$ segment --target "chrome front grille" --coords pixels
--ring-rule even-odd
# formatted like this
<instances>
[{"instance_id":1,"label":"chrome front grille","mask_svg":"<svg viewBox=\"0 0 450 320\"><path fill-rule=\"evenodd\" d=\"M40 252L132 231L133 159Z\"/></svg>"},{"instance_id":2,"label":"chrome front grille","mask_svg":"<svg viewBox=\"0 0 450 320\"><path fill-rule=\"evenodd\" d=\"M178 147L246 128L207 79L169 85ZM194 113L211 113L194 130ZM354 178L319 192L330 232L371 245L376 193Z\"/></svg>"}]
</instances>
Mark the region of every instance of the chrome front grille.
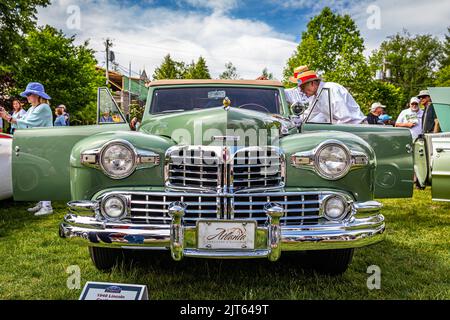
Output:
<instances>
[{"instance_id":1,"label":"chrome front grille","mask_svg":"<svg viewBox=\"0 0 450 320\"><path fill-rule=\"evenodd\" d=\"M220 191L222 184L222 167L221 150L217 148L193 147L177 147L169 150L166 157L166 185L169 187L177 187L185 189L214 190Z\"/></svg>"},{"instance_id":2,"label":"chrome front grille","mask_svg":"<svg viewBox=\"0 0 450 320\"><path fill-rule=\"evenodd\" d=\"M264 205L269 202L273 202L281 205L284 210L284 216L281 220L281 225L287 226L290 225L310 225L317 224L320 218L320 198L319 194L297 193L282 193L269 195L259 194L242 194L244 195L237 194L234 196L231 207L231 217L234 219L250 219L258 221L258 223L264 223L267 219L266 213L264 211Z\"/></svg>"},{"instance_id":3,"label":"chrome front grille","mask_svg":"<svg viewBox=\"0 0 450 320\"><path fill-rule=\"evenodd\" d=\"M260 149L262 148L255 148L251 149L245 149L237 152L233 158L233 171L231 172L233 189L236 190L248 189L269 188L279 187L284 185L284 178L283 174L284 170L284 160L283 155L278 152L278 149L273 148Z\"/></svg>"},{"instance_id":4,"label":"chrome front grille","mask_svg":"<svg viewBox=\"0 0 450 320\"><path fill-rule=\"evenodd\" d=\"M136 194L131 194L131 214L130 218L132 223L141 224L170 224L171 218L169 217L168 210L170 204L177 201L183 202L187 204L186 214L184 219L187 225L195 225L195 222L199 219L221 219L221 203L220 198L216 195L185 195L179 194L169 195L162 193L138 193Z\"/></svg>"},{"instance_id":5,"label":"chrome front grille","mask_svg":"<svg viewBox=\"0 0 450 320\"><path fill-rule=\"evenodd\" d=\"M256 220L260 226L265 224L267 217L263 208L266 203L271 202L279 203L284 209L285 214L280 223L285 226L294 225L310 225L317 224L321 218L320 211L320 194L316 193L279 193L273 193L235 194L231 195L201 194L167 193L131 193L131 199L130 222L137 224L170 224L171 219L168 214L168 209L170 204L177 201L183 202L187 205L186 214L184 220L186 226L194 226L198 220L203 219L241 219Z\"/></svg>"},{"instance_id":6,"label":"chrome front grille","mask_svg":"<svg viewBox=\"0 0 450 320\"><path fill-rule=\"evenodd\" d=\"M244 148L234 152L233 148L204 146L177 146L168 150L166 154L165 175L166 187L173 189L224 192L232 193L236 191L259 189L280 189L284 187L285 179L285 157L277 147L256 147Z\"/></svg>"}]
</instances>

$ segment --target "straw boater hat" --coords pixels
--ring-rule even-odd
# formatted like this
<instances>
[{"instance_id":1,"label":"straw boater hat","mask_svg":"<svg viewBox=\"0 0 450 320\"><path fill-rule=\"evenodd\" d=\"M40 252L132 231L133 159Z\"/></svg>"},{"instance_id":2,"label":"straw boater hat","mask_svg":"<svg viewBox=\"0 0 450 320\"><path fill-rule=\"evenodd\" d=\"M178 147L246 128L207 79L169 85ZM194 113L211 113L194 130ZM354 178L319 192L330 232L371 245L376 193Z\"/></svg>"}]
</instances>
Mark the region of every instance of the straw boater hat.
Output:
<instances>
[{"instance_id":1,"label":"straw boater hat","mask_svg":"<svg viewBox=\"0 0 450 320\"><path fill-rule=\"evenodd\" d=\"M321 80L317 75L315 71L309 70L308 66L301 66L294 69L294 76L289 78L290 81L299 85L300 85L313 81L317 80Z\"/></svg>"}]
</instances>

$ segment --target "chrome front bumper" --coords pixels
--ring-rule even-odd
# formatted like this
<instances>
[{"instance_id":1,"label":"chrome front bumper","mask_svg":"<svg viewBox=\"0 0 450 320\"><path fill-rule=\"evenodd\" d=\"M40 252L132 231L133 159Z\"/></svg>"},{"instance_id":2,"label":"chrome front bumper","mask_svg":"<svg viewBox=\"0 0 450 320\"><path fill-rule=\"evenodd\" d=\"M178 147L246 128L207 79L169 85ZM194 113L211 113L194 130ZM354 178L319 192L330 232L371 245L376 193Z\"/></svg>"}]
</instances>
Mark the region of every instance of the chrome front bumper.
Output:
<instances>
[{"instance_id":1,"label":"chrome front bumper","mask_svg":"<svg viewBox=\"0 0 450 320\"><path fill-rule=\"evenodd\" d=\"M373 244L382 240L384 236L385 226L383 215L378 212L383 205L374 201L362 203L353 203L353 215L348 220L341 222L333 222L329 221L315 225L280 226L280 218L283 213L277 208L267 211L267 220L264 226L257 226L255 248L251 250L221 250L197 249L197 227L183 225L183 205L173 207L171 213L172 220L170 224L134 224L115 222L108 222L95 217L83 216L71 213L66 216L60 226L60 236L64 238L77 238L90 245L104 247L114 247L128 249L139 249L170 250L174 260L180 260L184 257L211 258L267 258L272 261L278 260L282 251L296 251L353 248L361 247ZM96 203L83 202L78 205L80 209L92 209Z\"/></svg>"}]
</instances>

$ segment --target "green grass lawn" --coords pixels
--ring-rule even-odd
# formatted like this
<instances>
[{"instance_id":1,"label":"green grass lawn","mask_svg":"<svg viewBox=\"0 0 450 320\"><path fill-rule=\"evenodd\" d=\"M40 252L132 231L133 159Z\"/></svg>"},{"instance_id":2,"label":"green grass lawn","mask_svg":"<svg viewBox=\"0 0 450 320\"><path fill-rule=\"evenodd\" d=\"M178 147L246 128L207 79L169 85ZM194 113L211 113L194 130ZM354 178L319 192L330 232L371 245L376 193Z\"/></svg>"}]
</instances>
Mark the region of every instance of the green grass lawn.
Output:
<instances>
[{"instance_id":1,"label":"green grass lawn","mask_svg":"<svg viewBox=\"0 0 450 320\"><path fill-rule=\"evenodd\" d=\"M130 266L117 268L110 273L97 271L90 260L86 247L58 238L58 225L65 213L65 207L63 203L54 204L57 213L48 217L36 218L25 211L28 205L9 202L0 202L0 299L78 299L81 290L69 290L66 285L68 275L65 269L71 265L78 265L81 270L81 289L86 281L95 281L144 284L148 286L150 299L450 299L450 204L432 202L430 191L416 191L413 199L383 200L387 226L387 236L385 241L373 246L356 250L352 264L344 275L336 277L324 276L302 267L301 256L284 256L275 264L264 260L204 260L186 259L178 263L171 260L169 252L159 253L148 252L150 256L134 255ZM374 264L381 268L381 290L371 290L367 288L367 268Z\"/></svg>"}]
</instances>

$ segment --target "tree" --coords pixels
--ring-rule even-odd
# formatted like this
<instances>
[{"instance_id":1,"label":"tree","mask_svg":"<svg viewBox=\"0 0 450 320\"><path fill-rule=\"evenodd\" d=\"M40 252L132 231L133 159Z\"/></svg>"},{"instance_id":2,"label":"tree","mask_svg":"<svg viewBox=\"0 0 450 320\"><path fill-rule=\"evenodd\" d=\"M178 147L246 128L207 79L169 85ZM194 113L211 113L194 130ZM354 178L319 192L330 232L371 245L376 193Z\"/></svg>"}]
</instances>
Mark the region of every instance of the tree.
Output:
<instances>
[{"instance_id":1,"label":"tree","mask_svg":"<svg viewBox=\"0 0 450 320\"><path fill-rule=\"evenodd\" d=\"M52 105L65 104L72 115L72 122L85 124L94 122L96 118L96 107L97 87L104 85L105 81L101 71L96 70L97 62L94 57L94 51L88 48L88 42L78 46L74 45L75 36L67 38L63 33L50 26L46 26L30 32L25 38L26 46L33 49L27 52L26 59L19 60L19 65L14 75L17 82L16 94L23 90L29 82L41 82L45 87L47 92L52 98Z\"/></svg>"},{"instance_id":2,"label":"tree","mask_svg":"<svg viewBox=\"0 0 450 320\"><path fill-rule=\"evenodd\" d=\"M236 67L231 63L233 62L229 62L225 64L225 71L218 77L221 79L226 79L235 80L239 78L239 74L238 76Z\"/></svg>"},{"instance_id":3,"label":"tree","mask_svg":"<svg viewBox=\"0 0 450 320\"><path fill-rule=\"evenodd\" d=\"M445 36L445 40L442 46L443 46L443 53L440 63L442 67L445 67L450 65L450 27L448 27L447 30L448 34Z\"/></svg>"},{"instance_id":4,"label":"tree","mask_svg":"<svg viewBox=\"0 0 450 320\"><path fill-rule=\"evenodd\" d=\"M262 72L261 76L259 78L263 79L272 80L274 79L273 74L269 72L267 67L265 67Z\"/></svg>"},{"instance_id":5,"label":"tree","mask_svg":"<svg viewBox=\"0 0 450 320\"><path fill-rule=\"evenodd\" d=\"M405 94L405 99L402 103L406 103L409 98L416 95L421 90L433 85L436 78L436 70L438 69L443 58L443 47L439 40L431 35L418 35L412 36L406 30L402 33L398 33L387 38L389 39L383 42L378 50L374 51L370 59L370 63L373 73L385 64L385 67L390 69L392 76L388 81L401 88Z\"/></svg>"},{"instance_id":6,"label":"tree","mask_svg":"<svg viewBox=\"0 0 450 320\"><path fill-rule=\"evenodd\" d=\"M435 85L445 87L450 86L450 27L448 29L448 33L445 37L445 41L443 44L443 55L440 62L441 66L440 70L436 73L436 78Z\"/></svg>"},{"instance_id":7,"label":"tree","mask_svg":"<svg viewBox=\"0 0 450 320\"><path fill-rule=\"evenodd\" d=\"M23 34L27 33L35 28L36 20L37 6L46 6L51 2L48 0L18 0L14 1L0 1L0 8L0 72L8 71L12 71L22 52L22 48L24 48L24 39Z\"/></svg>"},{"instance_id":8,"label":"tree","mask_svg":"<svg viewBox=\"0 0 450 320\"><path fill-rule=\"evenodd\" d=\"M180 79L184 73L186 68L184 64L185 63L178 62L172 59L169 53L164 58L162 64L158 67L156 68L154 72L153 77L154 80L173 79Z\"/></svg>"},{"instance_id":9,"label":"tree","mask_svg":"<svg viewBox=\"0 0 450 320\"><path fill-rule=\"evenodd\" d=\"M211 78L208 67L206 63L206 60L201 56L200 56L197 62L192 61L192 63L187 66L183 76L184 79L211 79Z\"/></svg>"},{"instance_id":10,"label":"tree","mask_svg":"<svg viewBox=\"0 0 450 320\"><path fill-rule=\"evenodd\" d=\"M364 56L364 41L355 23L349 15L341 15L333 13L331 9L326 6L321 13L310 20L307 25L307 30L302 33L301 41L293 55L288 61L283 73L285 86L295 86L288 81L295 67L303 65L307 65L312 69L320 72L325 80L338 82L343 85L350 88L353 93L363 93L365 84L371 80L370 70L367 65L367 62Z\"/></svg>"}]
</instances>

